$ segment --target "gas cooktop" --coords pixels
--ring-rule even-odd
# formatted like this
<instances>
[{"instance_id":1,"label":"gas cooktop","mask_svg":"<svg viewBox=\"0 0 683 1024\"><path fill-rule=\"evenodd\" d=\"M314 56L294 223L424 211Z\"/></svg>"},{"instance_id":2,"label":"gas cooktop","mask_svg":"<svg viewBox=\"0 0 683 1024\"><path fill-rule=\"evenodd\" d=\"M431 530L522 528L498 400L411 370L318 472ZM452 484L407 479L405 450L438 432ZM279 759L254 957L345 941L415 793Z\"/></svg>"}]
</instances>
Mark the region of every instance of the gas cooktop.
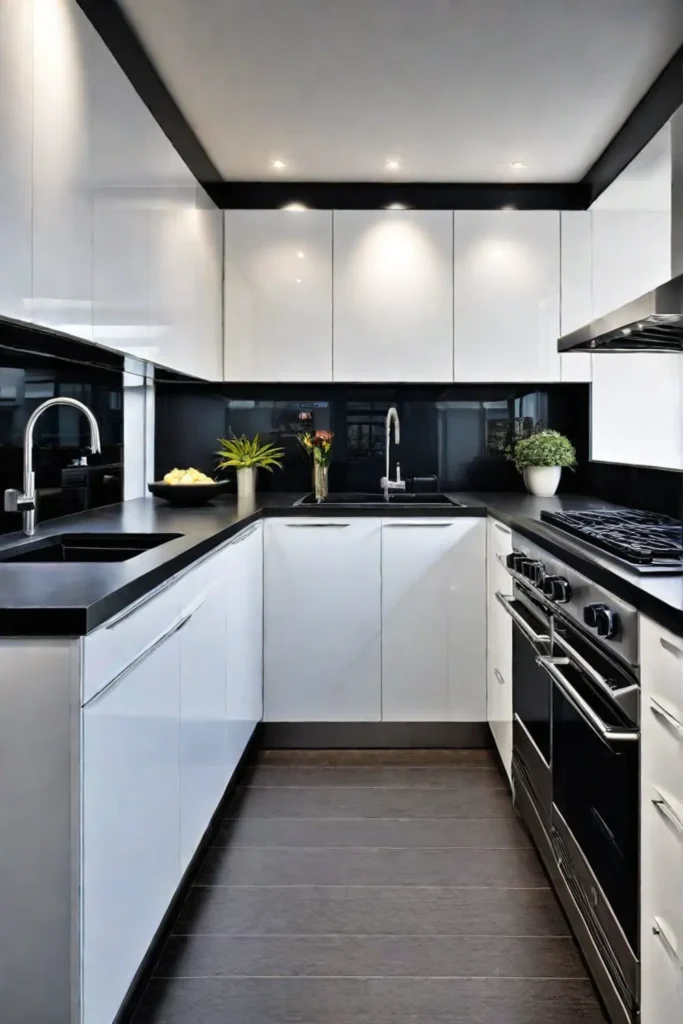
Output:
<instances>
[{"instance_id":1,"label":"gas cooktop","mask_svg":"<svg viewBox=\"0 0 683 1024\"><path fill-rule=\"evenodd\" d=\"M665 515L643 511L625 509L558 512L541 511L542 520L595 546L637 572L653 574L683 574L683 522Z\"/></svg>"}]
</instances>

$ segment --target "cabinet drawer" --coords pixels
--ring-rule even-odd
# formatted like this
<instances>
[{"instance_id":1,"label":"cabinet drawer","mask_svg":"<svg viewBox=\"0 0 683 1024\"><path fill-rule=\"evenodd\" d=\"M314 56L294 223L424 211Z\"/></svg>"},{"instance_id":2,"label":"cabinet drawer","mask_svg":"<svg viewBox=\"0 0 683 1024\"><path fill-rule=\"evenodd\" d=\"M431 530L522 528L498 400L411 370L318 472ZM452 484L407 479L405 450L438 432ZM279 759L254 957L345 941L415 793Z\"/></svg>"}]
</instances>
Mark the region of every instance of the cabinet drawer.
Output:
<instances>
[{"instance_id":1,"label":"cabinet drawer","mask_svg":"<svg viewBox=\"0 0 683 1024\"><path fill-rule=\"evenodd\" d=\"M667 917L662 915L651 915L643 923L643 941L641 975L642 982L641 1011L642 1024L665 1024L683 1019L683 941L680 934L676 935Z\"/></svg>"},{"instance_id":2,"label":"cabinet drawer","mask_svg":"<svg viewBox=\"0 0 683 1024\"><path fill-rule=\"evenodd\" d=\"M669 922L670 928L677 937L680 952L683 957L683 852L683 803L675 798L672 793L661 786L650 785L643 788L643 858L644 872L648 875L644 887L647 897L645 909L656 915L663 915Z\"/></svg>"},{"instance_id":3,"label":"cabinet drawer","mask_svg":"<svg viewBox=\"0 0 683 1024\"><path fill-rule=\"evenodd\" d=\"M643 673L643 685L647 693L655 697L660 697L676 709L677 718L683 723L683 639L669 633L650 620L641 617L640 644Z\"/></svg>"},{"instance_id":4,"label":"cabinet drawer","mask_svg":"<svg viewBox=\"0 0 683 1024\"><path fill-rule=\"evenodd\" d=\"M151 596L147 596L138 603L116 616L84 639L83 654L82 702L86 703L115 676L134 661L137 655L150 645L159 636L172 626L180 611L180 594L177 586L172 584Z\"/></svg>"},{"instance_id":5,"label":"cabinet drawer","mask_svg":"<svg viewBox=\"0 0 683 1024\"><path fill-rule=\"evenodd\" d=\"M497 562L496 555L500 555L503 559L513 550L512 539L512 534L510 528L492 517L488 517L488 551L490 560Z\"/></svg>"},{"instance_id":6,"label":"cabinet drawer","mask_svg":"<svg viewBox=\"0 0 683 1024\"><path fill-rule=\"evenodd\" d=\"M653 695L643 698L642 727L642 753L644 786L652 785L662 787L674 797L679 803L683 804L683 716L676 716L676 710L670 702Z\"/></svg>"}]
</instances>

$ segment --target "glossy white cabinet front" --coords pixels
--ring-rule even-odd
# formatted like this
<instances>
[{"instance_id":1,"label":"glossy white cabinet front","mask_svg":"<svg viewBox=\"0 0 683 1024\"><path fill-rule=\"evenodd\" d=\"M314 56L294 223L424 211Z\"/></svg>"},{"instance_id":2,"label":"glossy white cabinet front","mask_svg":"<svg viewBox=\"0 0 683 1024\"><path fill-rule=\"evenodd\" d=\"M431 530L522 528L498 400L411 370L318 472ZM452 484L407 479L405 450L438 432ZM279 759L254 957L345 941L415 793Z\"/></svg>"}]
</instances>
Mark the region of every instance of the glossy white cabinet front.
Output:
<instances>
[{"instance_id":1,"label":"glossy white cabinet front","mask_svg":"<svg viewBox=\"0 0 683 1024\"><path fill-rule=\"evenodd\" d=\"M82 720L82 792L83 1024L111 1024L176 889L180 876L179 815L180 634L174 634L84 708Z\"/></svg>"},{"instance_id":2,"label":"glossy white cabinet front","mask_svg":"<svg viewBox=\"0 0 683 1024\"><path fill-rule=\"evenodd\" d=\"M677 470L683 470L683 354L638 352L633 354L595 353L592 357L593 363L591 397L591 459L600 462L609 462Z\"/></svg>"},{"instance_id":3,"label":"glossy white cabinet front","mask_svg":"<svg viewBox=\"0 0 683 1024\"><path fill-rule=\"evenodd\" d=\"M561 278L560 334L564 335L572 332L591 322L593 315L592 242L592 211L565 211L560 214ZM562 382L591 381L591 355L587 352L573 352L560 355Z\"/></svg>"},{"instance_id":4,"label":"glossy white cabinet front","mask_svg":"<svg viewBox=\"0 0 683 1024\"><path fill-rule=\"evenodd\" d=\"M2 227L2 240L0 246L0 315L25 320L31 319L32 279L32 179L33 127L33 10L28 0L4 0L0 5L0 223Z\"/></svg>"},{"instance_id":5,"label":"glossy white cabinet front","mask_svg":"<svg viewBox=\"0 0 683 1024\"><path fill-rule=\"evenodd\" d=\"M453 281L452 277L453 217L451 211L334 211L334 381L403 382L449 382L453 380Z\"/></svg>"},{"instance_id":6,"label":"glossy white cabinet front","mask_svg":"<svg viewBox=\"0 0 683 1024\"><path fill-rule=\"evenodd\" d=\"M265 526L264 692L264 717L266 721L379 721L381 716L381 520L366 518L267 519Z\"/></svg>"},{"instance_id":7,"label":"glossy white cabinet front","mask_svg":"<svg viewBox=\"0 0 683 1024\"><path fill-rule=\"evenodd\" d=\"M224 289L225 381L320 382L332 380L332 211L236 210L225 212L225 280Z\"/></svg>"},{"instance_id":8,"label":"glossy white cabinet front","mask_svg":"<svg viewBox=\"0 0 683 1024\"><path fill-rule=\"evenodd\" d=\"M560 330L560 214L553 211L456 211L454 215L454 278L455 282L454 361L456 381L551 381L560 379L560 361L556 346Z\"/></svg>"},{"instance_id":9,"label":"glossy white cabinet front","mask_svg":"<svg viewBox=\"0 0 683 1024\"><path fill-rule=\"evenodd\" d=\"M512 550L512 537L510 528L489 516L487 525L487 717L501 760L510 779L512 768L513 724L512 659L512 620L497 599L496 594L510 595L512 588L511 578L501 563Z\"/></svg>"},{"instance_id":10,"label":"glossy white cabinet front","mask_svg":"<svg viewBox=\"0 0 683 1024\"><path fill-rule=\"evenodd\" d=\"M482 518L383 519L382 524L382 719L388 721L486 721L486 620L485 587L486 520Z\"/></svg>"}]
</instances>

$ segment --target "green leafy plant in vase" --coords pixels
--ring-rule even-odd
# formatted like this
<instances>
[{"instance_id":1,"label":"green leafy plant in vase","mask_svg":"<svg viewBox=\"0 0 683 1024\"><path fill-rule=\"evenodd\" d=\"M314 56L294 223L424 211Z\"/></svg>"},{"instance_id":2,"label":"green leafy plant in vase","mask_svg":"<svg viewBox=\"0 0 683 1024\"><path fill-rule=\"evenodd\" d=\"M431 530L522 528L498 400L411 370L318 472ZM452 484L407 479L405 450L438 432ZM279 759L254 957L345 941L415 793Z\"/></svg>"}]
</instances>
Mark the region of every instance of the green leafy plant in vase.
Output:
<instances>
[{"instance_id":1,"label":"green leafy plant in vase","mask_svg":"<svg viewBox=\"0 0 683 1024\"><path fill-rule=\"evenodd\" d=\"M254 502L255 496L257 472L260 468L273 472L274 468L282 468L281 460L285 454L284 450L271 443L262 443L258 434L251 440L244 435L227 439L219 438L218 441L220 446L216 453L219 457L218 469L236 468L238 502Z\"/></svg>"},{"instance_id":2,"label":"green leafy plant in vase","mask_svg":"<svg viewBox=\"0 0 683 1024\"><path fill-rule=\"evenodd\" d=\"M575 447L567 437L554 430L542 430L527 437L519 439L508 453L508 457L514 462L517 470L523 474L525 485L531 494L541 497L550 497L556 493L563 468L574 469L577 463Z\"/></svg>"},{"instance_id":3,"label":"green leafy plant in vase","mask_svg":"<svg viewBox=\"0 0 683 1024\"><path fill-rule=\"evenodd\" d=\"M323 430L318 430L314 432L306 432L298 435L298 440L311 459L313 468L313 488L316 501L321 501L328 495L328 470L331 458L332 444L334 435L331 431Z\"/></svg>"}]
</instances>

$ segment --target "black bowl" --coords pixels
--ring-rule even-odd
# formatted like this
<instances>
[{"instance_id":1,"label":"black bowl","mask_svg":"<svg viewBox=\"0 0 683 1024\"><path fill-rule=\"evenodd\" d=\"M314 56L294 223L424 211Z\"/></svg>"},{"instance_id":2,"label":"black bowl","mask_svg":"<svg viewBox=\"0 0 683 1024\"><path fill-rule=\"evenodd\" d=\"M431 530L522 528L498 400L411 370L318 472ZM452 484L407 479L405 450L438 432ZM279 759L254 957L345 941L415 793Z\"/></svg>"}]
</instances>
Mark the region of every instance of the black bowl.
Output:
<instances>
[{"instance_id":1,"label":"black bowl","mask_svg":"<svg viewBox=\"0 0 683 1024\"><path fill-rule=\"evenodd\" d=\"M149 491L156 497L162 498L171 504L182 507L195 507L203 505L209 502L214 498L226 492L230 486L228 482L224 481L202 484L180 484L172 485L161 481L147 484Z\"/></svg>"}]
</instances>

